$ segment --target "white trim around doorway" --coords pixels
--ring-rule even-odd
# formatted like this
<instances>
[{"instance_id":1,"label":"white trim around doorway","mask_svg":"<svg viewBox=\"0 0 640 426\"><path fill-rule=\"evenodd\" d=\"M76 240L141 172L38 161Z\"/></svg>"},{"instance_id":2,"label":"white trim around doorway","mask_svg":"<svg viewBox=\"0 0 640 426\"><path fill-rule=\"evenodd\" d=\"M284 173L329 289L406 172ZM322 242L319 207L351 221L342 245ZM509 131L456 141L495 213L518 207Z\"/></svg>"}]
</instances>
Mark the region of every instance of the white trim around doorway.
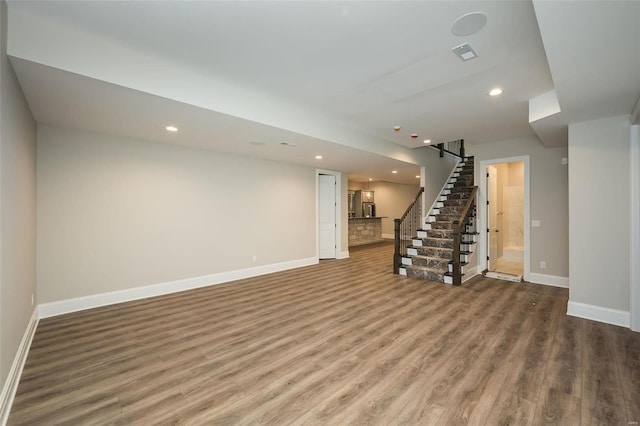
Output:
<instances>
[{"instance_id":1,"label":"white trim around doorway","mask_svg":"<svg viewBox=\"0 0 640 426\"><path fill-rule=\"evenodd\" d=\"M335 194L336 200L336 259L349 258L348 247L342 247L342 231L343 223L346 219L342 216L343 207L342 174L341 172L320 169L316 169L316 217L315 221L316 227L316 258L319 259L319 175L331 175L335 176L336 182L336 190Z\"/></svg>"},{"instance_id":2,"label":"white trim around doorway","mask_svg":"<svg viewBox=\"0 0 640 426\"><path fill-rule=\"evenodd\" d=\"M631 266L630 275L630 329L637 332L640 331L640 266L637 261L632 260L640 258L640 125L636 124L631 126L631 144L630 148L631 166L631 198L630 251Z\"/></svg>"},{"instance_id":3,"label":"white trim around doorway","mask_svg":"<svg viewBox=\"0 0 640 426\"><path fill-rule=\"evenodd\" d=\"M524 280L531 282L530 261L530 159L528 155L522 156L485 160L480 161L479 173L478 202L478 207L477 209L479 229L478 250L478 270L483 271L487 269L487 217L486 208L487 196L486 192L487 188L487 179L486 172L487 166L497 164L517 162L524 161L524 276Z\"/></svg>"}]
</instances>

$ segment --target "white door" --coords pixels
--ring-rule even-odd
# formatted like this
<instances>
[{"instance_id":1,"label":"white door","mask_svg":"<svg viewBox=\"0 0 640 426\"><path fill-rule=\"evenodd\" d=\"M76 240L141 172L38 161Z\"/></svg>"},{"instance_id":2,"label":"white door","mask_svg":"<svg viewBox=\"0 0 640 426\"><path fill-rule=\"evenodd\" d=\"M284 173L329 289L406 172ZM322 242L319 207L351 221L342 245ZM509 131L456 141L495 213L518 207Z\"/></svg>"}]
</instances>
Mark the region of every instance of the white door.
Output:
<instances>
[{"instance_id":1,"label":"white door","mask_svg":"<svg viewBox=\"0 0 640 426\"><path fill-rule=\"evenodd\" d=\"M336 180L334 175L319 175L319 259L325 259L336 258Z\"/></svg>"},{"instance_id":2,"label":"white door","mask_svg":"<svg viewBox=\"0 0 640 426\"><path fill-rule=\"evenodd\" d=\"M499 235L497 196L498 192L497 181L497 169L492 166L487 166L487 194L488 208L487 215L488 221L487 225L488 231L488 248L489 258L487 264L488 271L493 271L497 268L498 252L498 241Z\"/></svg>"}]
</instances>

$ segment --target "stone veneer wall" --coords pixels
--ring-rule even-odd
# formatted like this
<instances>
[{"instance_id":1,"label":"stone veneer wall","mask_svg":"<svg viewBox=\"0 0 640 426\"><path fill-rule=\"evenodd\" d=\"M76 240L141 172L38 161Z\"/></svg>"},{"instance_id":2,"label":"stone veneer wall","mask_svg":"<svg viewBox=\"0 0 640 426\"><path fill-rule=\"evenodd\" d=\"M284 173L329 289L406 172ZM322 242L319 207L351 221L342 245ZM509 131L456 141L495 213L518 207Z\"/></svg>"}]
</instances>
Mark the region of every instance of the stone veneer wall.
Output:
<instances>
[{"instance_id":1,"label":"stone veneer wall","mask_svg":"<svg viewBox=\"0 0 640 426\"><path fill-rule=\"evenodd\" d=\"M349 246L355 246L382 241L382 231L381 218L369 219L353 219L349 219Z\"/></svg>"}]
</instances>

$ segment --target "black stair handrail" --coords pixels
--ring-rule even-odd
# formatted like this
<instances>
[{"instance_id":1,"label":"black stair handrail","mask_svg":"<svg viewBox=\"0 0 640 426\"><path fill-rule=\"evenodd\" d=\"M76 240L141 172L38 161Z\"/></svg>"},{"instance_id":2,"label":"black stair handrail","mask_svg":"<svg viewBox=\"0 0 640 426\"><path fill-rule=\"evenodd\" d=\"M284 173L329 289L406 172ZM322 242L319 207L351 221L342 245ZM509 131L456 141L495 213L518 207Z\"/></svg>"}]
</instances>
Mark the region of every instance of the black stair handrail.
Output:
<instances>
[{"instance_id":1,"label":"black stair handrail","mask_svg":"<svg viewBox=\"0 0 640 426\"><path fill-rule=\"evenodd\" d=\"M429 145L433 148L437 149L440 153L440 157L444 157L444 154L447 153L460 159L464 160L465 156L465 152L464 139L458 139L460 140L449 141L444 143L440 143L433 145Z\"/></svg>"},{"instance_id":2,"label":"black stair handrail","mask_svg":"<svg viewBox=\"0 0 640 426\"><path fill-rule=\"evenodd\" d=\"M461 267L460 254L461 236L462 226L465 224L467 216L472 206L475 205L475 200L478 188L478 186L474 186L464 207L460 214L459 218L454 220L452 228L453 230L453 243L452 276L453 285L461 285Z\"/></svg>"},{"instance_id":3,"label":"black stair handrail","mask_svg":"<svg viewBox=\"0 0 640 426\"><path fill-rule=\"evenodd\" d=\"M407 248L401 244L402 236L408 235L413 236L413 232L419 230L421 222L422 196L424 192L424 187L421 187L418 192L414 200L409 206L400 219L394 219L394 255L393 270L395 274L399 274L399 272L402 256L406 254Z\"/></svg>"}]
</instances>

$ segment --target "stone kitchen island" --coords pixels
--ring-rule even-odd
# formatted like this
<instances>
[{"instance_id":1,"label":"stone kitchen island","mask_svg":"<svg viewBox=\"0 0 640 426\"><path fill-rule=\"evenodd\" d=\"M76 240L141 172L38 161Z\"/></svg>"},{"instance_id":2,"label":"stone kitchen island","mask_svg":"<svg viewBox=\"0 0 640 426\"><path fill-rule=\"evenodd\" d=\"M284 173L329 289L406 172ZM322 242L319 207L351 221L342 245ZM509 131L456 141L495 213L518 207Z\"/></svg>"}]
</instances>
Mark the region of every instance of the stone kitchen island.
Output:
<instances>
[{"instance_id":1,"label":"stone kitchen island","mask_svg":"<svg viewBox=\"0 0 640 426\"><path fill-rule=\"evenodd\" d=\"M349 239L348 246L355 246L374 243L383 241L381 219L385 217L377 216L375 217L353 217L349 218L348 228L349 232Z\"/></svg>"}]
</instances>

